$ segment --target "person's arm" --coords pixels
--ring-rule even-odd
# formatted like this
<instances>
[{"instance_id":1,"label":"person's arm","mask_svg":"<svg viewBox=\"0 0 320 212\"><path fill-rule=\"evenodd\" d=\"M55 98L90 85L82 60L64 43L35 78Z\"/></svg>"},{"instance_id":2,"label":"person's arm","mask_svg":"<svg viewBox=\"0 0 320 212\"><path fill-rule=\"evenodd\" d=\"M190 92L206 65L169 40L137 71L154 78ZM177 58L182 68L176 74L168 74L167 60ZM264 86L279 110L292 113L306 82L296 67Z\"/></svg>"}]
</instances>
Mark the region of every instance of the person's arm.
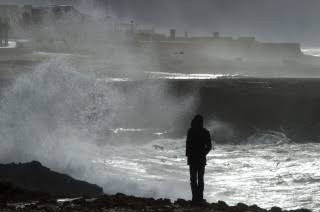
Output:
<instances>
[{"instance_id":1,"label":"person's arm","mask_svg":"<svg viewBox=\"0 0 320 212\"><path fill-rule=\"evenodd\" d=\"M190 129L187 134L186 143L186 156L188 157L190 154L190 150L191 142Z\"/></svg>"},{"instance_id":2,"label":"person's arm","mask_svg":"<svg viewBox=\"0 0 320 212\"><path fill-rule=\"evenodd\" d=\"M206 156L212 149L212 145L210 133L211 132L207 131L206 142L206 146L205 151L206 149Z\"/></svg>"}]
</instances>

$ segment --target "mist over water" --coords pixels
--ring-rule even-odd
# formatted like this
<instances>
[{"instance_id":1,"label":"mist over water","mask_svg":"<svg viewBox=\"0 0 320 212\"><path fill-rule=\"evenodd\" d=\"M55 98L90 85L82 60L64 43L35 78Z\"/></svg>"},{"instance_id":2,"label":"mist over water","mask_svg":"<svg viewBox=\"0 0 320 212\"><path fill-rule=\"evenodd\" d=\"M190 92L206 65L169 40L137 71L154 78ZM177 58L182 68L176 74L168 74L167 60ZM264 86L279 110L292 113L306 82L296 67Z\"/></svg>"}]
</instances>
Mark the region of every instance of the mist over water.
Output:
<instances>
[{"instance_id":1,"label":"mist over water","mask_svg":"<svg viewBox=\"0 0 320 212\"><path fill-rule=\"evenodd\" d=\"M104 20L106 14L88 1L79 1L77 5L79 10L92 15L95 21L82 24L57 24L49 21L47 27L28 36L36 38L48 36L54 40L65 39L71 46L77 48L63 54L55 52L46 52L46 42L34 44L43 51L32 53L36 55L46 55L50 59L34 67L32 71L19 75L12 84L1 91L0 108L0 163L39 161L51 169L68 174L76 178L101 185L106 193L122 192L128 194L150 197L175 199L180 198L190 199L189 176L185 155L185 140L183 136L175 137L172 132L183 127L187 130L191 118L199 105L197 90L180 96L173 92L167 80L188 80L195 82L202 80L212 80L222 77L244 77L309 76L319 72L317 68L308 74L292 63L286 66L288 70L281 72L277 68L261 70L257 66L271 61L258 61L251 70L244 61L241 71L237 69L231 72L225 67L225 63L210 72L180 69L178 73L160 72L157 49L151 48L142 53L132 46L127 36L111 33L114 22ZM242 202L270 208L276 204L286 209L303 208L319 209L320 195L318 189L320 185L319 166L320 144L295 144L284 132L260 131L237 140L237 133L232 124L218 119L212 114L214 118L206 120L206 125L216 138L220 136L234 141L242 145L217 145L208 157L205 194L208 201L224 200L231 204ZM320 54L317 48L304 49L304 53L316 56ZM81 35L76 40L73 31ZM210 56L212 52L208 50L205 55ZM282 67L284 61L278 61Z\"/></svg>"},{"instance_id":2,"label":"mist over water","mask_svg":"<svg viewBox=\"0 0 320 212\"><path fill-rule=\"evenodd\" d=\"M105 192L122 192L138 194L142 195L151 191L140 191L142 187L137 185L136 179L119 180L121 174L114 174L112 170L104 170L108 167L94 165L101 159L108 159L111 154L119 153L129 154L132 149L139 148L157 133L161 133L166 130L170 130L174 121L180 118L192 108L193 98L191 97L179 102L166 93L166 85L161 82L150 85L141 85L126 91L106 79L98 79L94 76L79 73L67 65L62 58L56 58L36 67L32 73L22 75L16 79L12 86L6 89L1 99L0 116L0 161L4 163L14 162L26 162L32 160L38 160L48 167L97 184L104 185ZM144 139L133 138L129 135L117 136L122 128L125 132L127 128L137 129L141 128L147 132ZM126 166L131 167L128 160Z\"/></svg>"}]
</instances>

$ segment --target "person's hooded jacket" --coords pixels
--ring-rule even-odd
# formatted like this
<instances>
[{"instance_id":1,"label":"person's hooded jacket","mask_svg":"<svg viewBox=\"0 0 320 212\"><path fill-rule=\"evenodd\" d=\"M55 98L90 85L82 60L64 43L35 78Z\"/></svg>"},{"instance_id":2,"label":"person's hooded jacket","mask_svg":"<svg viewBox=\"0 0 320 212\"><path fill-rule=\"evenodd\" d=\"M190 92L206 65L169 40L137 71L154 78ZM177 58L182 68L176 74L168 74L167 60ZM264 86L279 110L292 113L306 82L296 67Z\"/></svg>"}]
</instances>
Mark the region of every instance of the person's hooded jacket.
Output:
<instances>
[{"instance_id":1,"label":"person's hooded jacket","mask_svg":"<svg viewBox=\"0 0 320 212\"><path fill-rule=\"evenodd\" d=\"M203 127L203 120L202 116L198 115L192 120L191 124L191 128L188 131L186 142L186 155L188 159L188 165L202 166L206 165L206 155L211 151L212 147L210 134L208 130Z\"/></svg>"}]
</instances>

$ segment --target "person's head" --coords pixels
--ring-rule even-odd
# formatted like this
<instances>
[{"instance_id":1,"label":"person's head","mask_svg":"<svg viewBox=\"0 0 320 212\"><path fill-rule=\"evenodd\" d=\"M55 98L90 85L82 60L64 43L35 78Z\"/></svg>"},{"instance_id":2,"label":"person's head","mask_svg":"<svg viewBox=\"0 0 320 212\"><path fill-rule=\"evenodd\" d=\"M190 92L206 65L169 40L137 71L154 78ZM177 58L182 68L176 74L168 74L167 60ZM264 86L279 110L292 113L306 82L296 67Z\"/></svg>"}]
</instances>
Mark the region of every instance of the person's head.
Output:
<instances>
[{"instance_id":1,"label":"person's head","mask_svg":"<svg viewBox=\"0 0 320 212\"><path fill-rule=\"evenodd\" d=\"M197 115L192 119L191 123L191 127L194 128L203 128L203 116L199 115Z\"/></svg>"}]
</instances>

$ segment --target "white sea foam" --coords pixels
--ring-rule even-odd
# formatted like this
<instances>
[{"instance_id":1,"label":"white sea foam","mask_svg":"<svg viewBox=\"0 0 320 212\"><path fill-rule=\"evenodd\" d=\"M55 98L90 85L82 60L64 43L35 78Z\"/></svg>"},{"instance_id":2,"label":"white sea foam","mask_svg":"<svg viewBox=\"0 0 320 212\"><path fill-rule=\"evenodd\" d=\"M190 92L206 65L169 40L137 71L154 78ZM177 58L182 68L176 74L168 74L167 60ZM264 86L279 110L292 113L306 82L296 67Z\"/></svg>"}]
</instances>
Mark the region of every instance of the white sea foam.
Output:
<instances>
[{"instance_id":1,"label":"white sea foam","mask_svg":"<svg viewBox=\"0 0 320 212\"><path fill-rule=\"evenodd\" d=\"M320 57L320 48L305 48L303 49L302 50L302 51L304 54L313 56Z\"/></svg>"},{"instance_id":2,"label":"white sea foam","mask_svg":"<svg viewBox=\"0 0 320 212\"><path fill-rule=\"evenodd\" d=\"M209 79L215 79L225 77L235 77L238 75L234 74L194 74L177 73L159 72L149 72L146 74L148 74L150 78L165 79L172 79L183 80L194 79L198 80Z\"/></svg>"},{"instance_id":3,"label":"white sea foam","mask_svg":"<svg viewBox=\"0 0 320 212\"><path fill-rule=\"evenodd\" d=\"M281 206L286 209L293 209L302 207L315 209L319 207L320 191L317 189L320 184L320 178L318 171L320 164L317 160L319 156L320 145L316 144L291 144L273 145L269 144L267 145L222 145L216 146L215 150L208 155L208 164L206 170L206 187L205 192L206 198L210 201L224 200L231 204L236 204L239 202L244 202L248 204L258 204L259 206L269 208L275 205ZM142 190L144 196L167 197L174 199L179 198L190 198L188 169L184 153L185 148L184 143L184 139L178 140L163 139L161 140L155 140L143 146L137 147L129 147L116 149L110 150L105 149L108 160L95 161L114 175L122 176L125 172L125 177L120 178L126 182L133 180L137 183L137 190ZM109 189L120 189L111 186ZM128 192L134 194L136 190Z\"/></svg>"}]
</instances>

